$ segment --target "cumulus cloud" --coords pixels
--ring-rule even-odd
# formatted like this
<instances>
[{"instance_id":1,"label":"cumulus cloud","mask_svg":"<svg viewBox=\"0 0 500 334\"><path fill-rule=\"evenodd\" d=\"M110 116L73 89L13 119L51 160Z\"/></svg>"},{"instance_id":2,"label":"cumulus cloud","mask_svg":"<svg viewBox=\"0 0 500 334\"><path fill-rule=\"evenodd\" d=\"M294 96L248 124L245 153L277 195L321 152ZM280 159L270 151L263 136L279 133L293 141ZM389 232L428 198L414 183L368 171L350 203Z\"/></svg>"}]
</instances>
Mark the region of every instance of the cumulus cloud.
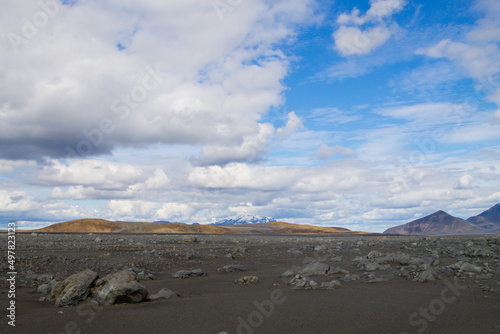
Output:
<instances>
[{"instance_id":1,"label":"cumulus cloud","mask_svg":"<svg viewBox=\"0 0 500 334\"><path fill-rule=\"evenodd\" d=\"M443 39L438 43L430 47L419 50L418 53L434 58L442 58L450 61L461 71L468 76L476 80L477 84L475 95L470 102L476 104L480 103L485 98L489 99L500 106L500 88L498 84L498 76L500 72L500 50L498 46L500 26L498 19L500 12L500 8L497 1L485 0L479 0L476 7L484 13L484 17L478 21L474 27L467 35L467 39L462 42L457 42L447 39Z\"/></svg>"},{"instance_id":2,"label":"cumulus cloud","mask_svg":"<svg viewBox=\"0 0 500 334\"><path fill-rule=\"evenodd\" d=\"M194 208L187 204L183 203L164 203L161 208L156 211L155 215L156 219L160 220L164 220L168 219L172 220L179 219L184 219L191 216L194 212Z\"/></svg>"},{"instance_id":3,"label":"cumulus cloud","mask_svg":"<svg viewBox=\"0 0 500 334\"><path fill-rule=\"evenodd\" d=\"M28 211L38 209L40 206L31 196L22 191L10 192L4 191L0 191L0 212L15 212L15 213Z\"/></svg>"},{"instance_id":4,"label":"cumulus cloud","mask_svg":"<svg viewBox=\"0 0 500 334\"><path fill-rule=\"evenodd\" d=\"M262 123L258 124L259 132L254 135L244 136L241 143L234 145L223 145L219 144L213 145L205 145L202 149L202 153L197 162L202 165L212 165L217 164L222 165L234 162L249 162L254 163L260 161L262 156L268 153L271 143L274 138L282 140L287 138L303 127L302 120L293 112L289 112L287 123L282 127L275 130L271 124L267 123Z\"/></svg>"},{"instance_id":5,"label":"cumulus cloud","mask_svg":"<svg viewBox=\"0 0 500 334\"><path fill-rule=\"evenodd\" d=\"M407 3L407 0L370 0L371 7L365 15L361 15L359 9L354 8L350 14L342 13L337 19L337 23L339 27L333 34L336 49L342 56L363 55L368 54L377 49L388 41L392 34L398 30L398 26L394 23L390 24L388 22L391 16L395 13L402 10ZM359 28L369 23L371 26Z\"/></svg>"},{"instance_id":6,"label":"cumulus cloud","mask_svg":"<svg viewBox=\"0 0 500 334\"><path fill-rule=\"evenodd\" d=\"M76 160L72 161L68 164L64 164L57 160L50 160L48 164L38 173L36 181L38 183L65 186L77 185L80 186L93 186L101 188L99 189L118 190L123 189L144 179L145 177L141 168L133 165L113 162L105 160Z\"/></svg>"},{"instance_id":7,"label":"cumulus cloud","mask_svg":"<svg viewBox=\"0 0 500 334\"><path fill-rule=\"evenodd\" d=\"M258 119L271 107L282 104L283 80L290 64L277 45L294 37L294 26L311 18L311 1L288 1L244 3L220 21L211 1L157 2L112 1L105 3L94 1L59 4L59 11L31 38L26 38L27 42L17 46L4 39L0 45L0 145L5 148L0 153L4 159L39 159L45 157L85 157L112 152L118 146L144 147L155 143L227 145L259 133ZM41 9L37 3L12 2L3 10L12 14L0 23L0 29L23 37L22 17L30 18Z\"/></svg>"},{"instance_id":8,"label":"cumulus cloud","mask_svg":"<svg viewBox=\"0 0 500 334\"><path fill-rule=\"evenodd\" d=\"M357 55L362 55L370 53L385 43L390 37L392 33L387 27L376 27L367 29L363 31L357 27L350 27L342 26L333 34L335 41L337 50L344 56Z\"/></svg>"},{"instance_id":9,"label":"cumulus cloud","mask_svg":"<svg viewBox=\"0 0 500 334\"><path fill-rule=\"evenodd\" d=\"M456 189L467 189L471 188L472 184L475 179L473 175L469 174L463 174L456 183L455 186Z\"/></svg>"},{"instance_id":10,"label":"cumulus cloud","mask_svg":"<svg viewBox=\"0 0 500 334\"><path fill-rule=\"evenodd\" d=\"M276 131L276 135L279 139L283 139L288 137L300 129L303 128L303 124L301 119L294 113L296 112L290 112L288 115L288 119L286 124L284 127L280 128Z\"/></svg>"},{"instance_id":11,"label":"cumulus cloud","mask_svg":"<svg viewBox=\"0 0 500 334\"><path fill-rule=\"evenodd\" d=\"M323 160L327 160L337 155L341 156L345 158L352 158L356 157L356 155L355 151L350 148L345 148L338 145L331 147L325 144L323 144L317 152L318 159Z\"/></svg>"},{"instance_id":12,"label":"cumulus cloud","mask_svg":"<svg viewBox=\"0 0 500 334\"><path fill-rule=\"evenodd\" d=\"M107 206L110 210L110 217L117 217L114 219L126 219L135 221L143 219L146 220L153 216L158 206L158 203L136 200L112 200L108 202Z\"/></svg>"}]
</instances>

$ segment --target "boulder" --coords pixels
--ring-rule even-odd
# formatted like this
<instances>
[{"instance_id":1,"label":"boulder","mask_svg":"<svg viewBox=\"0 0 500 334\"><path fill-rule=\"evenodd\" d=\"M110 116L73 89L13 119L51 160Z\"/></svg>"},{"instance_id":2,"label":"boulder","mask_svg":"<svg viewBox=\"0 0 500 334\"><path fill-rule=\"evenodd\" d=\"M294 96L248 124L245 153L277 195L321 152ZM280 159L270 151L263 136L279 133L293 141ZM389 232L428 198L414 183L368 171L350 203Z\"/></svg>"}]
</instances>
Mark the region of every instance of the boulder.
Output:
<instances>
[{"instance_id":1,"label":"boulder","mask_svg":"<svg viewBox=\"0 0 500 334\"><path fill-rule=\"evenodd\" d=\"M162 288L155 294L149 296L148 299L153 300L162 299L166 299L177 298L181 296L176 292L169 289L163 288Z\"/></svg>"},{"instance_id":2,"label":"boulder","mask_svg":"<svg viewBox=\"0 0 500 334\"><path fill-rule=\"evenodd\" d=\"M61 282L58 281L54 279L49 282L41 285L37 288L37 292L41 293L41 297L38 299L41 301L50 301L54 300L55 296L54 296L56 291L57 291L61 283Z\"/></svg>"},{"instance_id":3,"label":"boulder","mask_svg":"<svg viewBox=\"0 0 500 334\"><path fill-rule=\"evenodd\" d=\"M57 288L54 293L55 301L55 306L72 306L76 305L81 301L85 300L88 296L94 284L98 278L98 274L90 269L86 269L85 271L72 275L65 279Z\"/></svg>"},{"instance_id":4,"label":"boulder","mask_svg":"<svg viewBox=\"0 0 500 334\"><path fill-rule=\"evenodd\" d=\"M219 271L222 270L226 272L244 271L247 271L247 269L244 265L238 264L230 264L218 269Z\"/></svg>"},{"instance_id":5,"label":"boulder","mask_svg":"<svg viewBox=\"0 0 500 334\"><path fill-rule=\"evenodd\" d=\"M326 274L330 268L327 264L319 262L315 262L309 264L305 267L299 270L298 273L302 275L310 276L321 275Z\"/></svg>"},{"instance_id":6,"label":"boulder","mask_svg":"<svg viewBox=\"0 0 500 334\"><path fill-rule=\"evenodd\" d=\"M204 270L200 269L195 269L191 270L180 270L170 276L173 278L185 278L201 276L206 276L207 274Z\"/></svg>"},{"instance_id":7,"label":"boulder","mask_svg":"<svg viewBox=\"0 0 500 334\"><path fill-rule=\"evenodd\" d=\"M256 284L260 281L259 280L257 276L245 276L240 278L236 280L235 279L235 284L245 284L243 285L252 284Z\"/></svg>"},{"instance_id":8,"label":"boulder","mask_svg":"<svg viewBox=\"0 0 500 334\"><path fill-rule=\"evenodd\" d=\"M413 281L422 282L422 283L435 281L435 279L434 275L432 271L428 269L417 274L417 275L413 280Z\"/></svg>"},{"instance_id":9,"label":"boulder","mask_svg":"<svg viewBox=\"0 0 500 334\"><path fill-rule=\"evenodd\" d=\"M335 289L335 287L337 287L341 286L341 283L337 280L333 280L329 282L325 282L321 283L321 284L320 288L325 289Z\"/></svg>"},{"instance_id":10,"label":"boulder","mask_svg":"<svg viewBox=\"0 0 500 334\"><path fill-rule=\"evenodd\" d=\"M103 278L96 281L95 286L92 290L93 297L99 304L106 305L110 305L120 303L136 303L144 301L148 297L148 292L146 288L136 280L135 273L129 270L124 270L122 271L108 275Z\"/></svg>"},{"instance_id":11,"label":"boulder","mask_svg":"<svg viewBox=\"0 0 500 334\"><path fill-rule=\"evenodd\" d=\"M339 267L334 267L336 268L330 267L329 272L328 270L328 274L335 274L340 273L345 274L349 274L349 272L348 271L343 269Z\"/></svg>"},{"instance_id":12,"label":"boulder","mask_svg":"<svg viewBox=\"0 0 500 334\"><path fill-rule=\"evenodd\" d=\"M460 268L460 271L464 272L468 272L481 273L482 269L478 266L468 262L466 262L462 264Z\"/></svg>"},{"instance_id":13,"label":"boulder","mask_svg":"<svg viewBox=\"0 0 500 334\"><path fill-rule=\"evenodd\" d=\"M296 270L290 269L288 270L287 270L280 276L285 277L293 276L297 274L295 271Z\"/></svg>"},{"instance_id":14,"label":"boulder","mask_svg":"<svg viewBox=\"0 0 500 334\"><path fill-rule=\"evenodd\" d=\"M302 275L298 274L288 283L293 286L294 286L294 289L315 289L318 287L318 283L310 278L311 277L300 276Z\"/></svg>"}]
</instances>

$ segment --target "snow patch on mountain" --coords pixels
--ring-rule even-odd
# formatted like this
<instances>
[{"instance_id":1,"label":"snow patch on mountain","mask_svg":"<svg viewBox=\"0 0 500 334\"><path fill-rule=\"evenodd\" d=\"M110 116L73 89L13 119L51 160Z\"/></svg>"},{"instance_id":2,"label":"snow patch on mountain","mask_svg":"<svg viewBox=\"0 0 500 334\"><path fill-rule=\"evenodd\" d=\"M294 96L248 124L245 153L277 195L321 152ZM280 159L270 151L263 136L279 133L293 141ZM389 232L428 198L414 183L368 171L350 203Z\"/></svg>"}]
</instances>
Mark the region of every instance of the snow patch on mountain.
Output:
<instances>
[{"instance_id":1,"label":"snow patch on mountain","mask_svg":"<svg viewBox=\"0 0 500 334\"><path fill-rule=\"evenodd\" d=\"M277 220L275 218L269 217L251 215L245 214L247 215L239 215L230 217L220 220L213 224L214 225L234 225L251 224L262 223L273 222Z\"/></svg>"}]
</instances>

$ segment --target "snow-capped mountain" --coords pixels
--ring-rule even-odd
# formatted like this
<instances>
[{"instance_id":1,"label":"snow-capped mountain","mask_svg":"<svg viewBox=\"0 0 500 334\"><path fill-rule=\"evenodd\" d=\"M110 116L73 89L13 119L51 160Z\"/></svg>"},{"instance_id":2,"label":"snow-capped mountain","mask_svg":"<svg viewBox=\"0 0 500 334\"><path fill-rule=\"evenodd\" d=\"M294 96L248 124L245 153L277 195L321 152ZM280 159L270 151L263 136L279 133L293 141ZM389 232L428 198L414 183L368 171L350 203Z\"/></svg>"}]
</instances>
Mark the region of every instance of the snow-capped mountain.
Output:
<instances>
[{"instance_id":1,"label":"snow-capped mountain","mask_svg":"<svg viewBox=\"0 0 500 334\"><path fill-rule=\"evenodd\" d=\"M230 217L220 220L213 224L214 225L236 225L247 224L264 223L276 221L275 219L271 217L267 217L250 215L246 214L247 215L239 215L231 217Z\"/></svg>"}]
</instances>

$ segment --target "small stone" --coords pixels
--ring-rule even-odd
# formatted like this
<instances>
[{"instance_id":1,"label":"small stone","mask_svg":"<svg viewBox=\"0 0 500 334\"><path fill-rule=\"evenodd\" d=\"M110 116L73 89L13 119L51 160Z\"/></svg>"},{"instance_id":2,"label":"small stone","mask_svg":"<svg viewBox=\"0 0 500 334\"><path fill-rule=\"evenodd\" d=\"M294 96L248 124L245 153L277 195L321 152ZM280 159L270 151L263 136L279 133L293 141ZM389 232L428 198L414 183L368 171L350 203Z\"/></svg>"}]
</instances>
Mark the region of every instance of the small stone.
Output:
<instances>
[{"instance_id":1,"label":"small stone","mask_svg":"<svg viewBox=\"0 0 500 334\"><path fill-rule=\"evenodd\" d=\"M195 269L191 270L180 270L170 276L173 278L184 278L202 276L206 276L207 274L204 270L200 269Z\"/></svg>"},{"instance_id":2,"label":"small stone","mask_svg":"<svg viewBox=\"0 0 500 334\"><path fill-rule=\"evenodd\" d=\"M321 283L321 288L330 289L335 289L335 287L337 287L341 286L341 283L337 280L333 280L329 282L325 282Z\"/></svg>"},{"instance_id":3,"label":"small stone","mask_svg":"<svg viewBox=\"0 0 500 334\"><path fill-rule=\"evenodd\" d=\"M288 283L293 286L294 286L294 289L315 289L318 287L318 283L313 280L309 277L306 277L299 274L298 274Z\"/></svg>"},{"instance_id":4,"label":"small stone","mask_svg":"<svg viewBox=\"0 0 500 334\"><path fill-rule=\"evenodd\" d=\"M368 253L367 258L370 259L378 258L383 257L383 254L379 251L375 250Z\"/></svg>"},{"instance_id":5,"label":"small stone","mask_svg":"<svg viewBox=\"0 0 500 334\"><path fill-rule=\"evenodd\" d=\"M309 264L305 267L297 272L300 274L310 276L326 274L330 268L327 264L319 262L316 262Z\"/></svg>"},{"instance_id":6,"label":"small stone","mask_svg":"<svg viewBox=\"0 0 500 334\"><path fill-rule=\"evenodd\" d=\"M252 284L256 284L260 281L259 280L257 276L245 276L240 278L236 280L235 279L235 284L245 284L243 285Z\"/></svg>"},{"instance_id":7,"label":"small stone","mask_svg":"<svg viewBox=\"0 0 500 334\"><path fill-rule=\"evenodd\" d=\"M467 272L481 273L481 267L475 265L467 262L465 263L463 263L460 268L460 271Z\"/></svg>"},{"instance_id":8,"label":"small stone","mask_svg":"<svg viewBox=\"0 0 500 334\"><path fill-rule=\"evenodd\" d=\"M166 299L177 298L181 296L176 292L169 289L163 288L162 288L155 294L149 296L148 299L153 300L162 299Z\"/></svg>"},{"instance_id":9,"label":"small stone","mask_svg":"<svg viewBox=\"0 0 500 334\"><path fill-rule=\"evenodd\" d=\"M293 276L297 274L294 270L290 269L288 270L287 270L280 276L285 277Z\"/></svg>"},{"instance_id":10,"label":"small stone","mask_svg":"<svg viewBox=\"0 0 500 334\"><path fill-rule=\"evenodd\" d=\"M218 269L219 271L222 270L226 272L244 271L247 271L247 269L244 265L238 264L230 264L232 265L227 265L223 267Z\"/></svg>"}]
</instances>

